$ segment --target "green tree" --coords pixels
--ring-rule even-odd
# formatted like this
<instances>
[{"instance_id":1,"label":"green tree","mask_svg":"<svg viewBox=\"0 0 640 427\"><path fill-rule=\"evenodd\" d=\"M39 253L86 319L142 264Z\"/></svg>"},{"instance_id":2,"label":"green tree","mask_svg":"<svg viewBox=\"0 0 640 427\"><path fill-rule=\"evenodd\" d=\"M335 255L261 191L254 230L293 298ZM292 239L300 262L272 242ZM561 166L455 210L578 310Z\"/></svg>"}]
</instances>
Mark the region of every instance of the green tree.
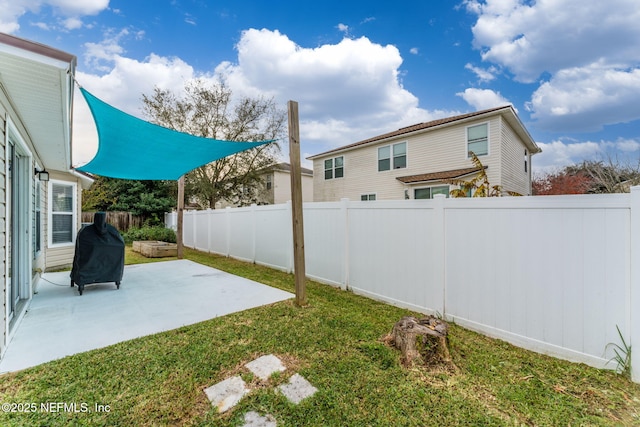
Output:
<instances>
[{"instance_id":1,"label":"green tree","mask_svg":"<svg viewBox=\"0 0 640 427\"><path fill-rule=\"evenodd\" d=\"M198 136L222 140L237 141L258 141L278 139L283 136L286 115L284 111L277 108L272 99L244 97L235 101L232 97L232 91L222 82L211 84L200 79L185 84L183 95L179 96L169 91L156 87L152 95L143 95L144 113L154 123L176 130ZM274 142L241 152L213 162L189 172L185 177L185 199L196 203L202 208L215 208L217 202L223 200L236 205L245 205L255 202L262 184L259 172L267 167L276 163L279 146Z\"/></svg>"},{"instance_id":2,"label":"green tree","mask_svg":"<svg viewBox=\"0 0 640 427\"><path fill-rule=\"evenodd\" d=\"M98 176L90 189L83 191L83 211L123 211L144 217L149 224L162 224L164 213L171 210L176 206L175 183L164 181L143 181L118 179Z\"/></svg>"}]
</instances>

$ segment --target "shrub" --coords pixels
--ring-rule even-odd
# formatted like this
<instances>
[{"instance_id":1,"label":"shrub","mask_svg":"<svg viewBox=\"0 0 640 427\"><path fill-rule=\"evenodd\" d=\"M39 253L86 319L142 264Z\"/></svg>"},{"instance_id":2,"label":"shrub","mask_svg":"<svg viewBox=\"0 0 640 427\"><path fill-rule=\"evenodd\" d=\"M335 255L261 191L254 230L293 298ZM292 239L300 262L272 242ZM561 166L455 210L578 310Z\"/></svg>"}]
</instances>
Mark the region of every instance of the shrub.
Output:
<instances>
[{"instance_id":1,"label":"shrub","mask_svg":"<svg viewBox=\"0 0 640 427\"><path fill-rule=\"evenodd\" d=\"M123 237L126 243L132 243L133 241L152 240L174 243L176 242L176 234L172 229L161 226L144 226L140 228L130 228L127 232L123 233Z\"/></svg>"}]
</instances>

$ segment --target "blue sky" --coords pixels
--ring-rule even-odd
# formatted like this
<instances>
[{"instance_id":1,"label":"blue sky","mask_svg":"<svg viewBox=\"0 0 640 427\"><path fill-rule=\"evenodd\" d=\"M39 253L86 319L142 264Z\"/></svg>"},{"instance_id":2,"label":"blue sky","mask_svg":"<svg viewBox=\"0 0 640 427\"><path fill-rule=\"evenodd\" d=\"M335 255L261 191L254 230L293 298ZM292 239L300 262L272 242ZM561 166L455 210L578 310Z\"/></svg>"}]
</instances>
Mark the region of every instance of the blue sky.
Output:
<instances>
[{"instance_id":1,"label":"blue sky","mask_svg":"<svg viewBox=\"0 0 640 427\"><path fill-rule=\"evenodd\" d=\"M511 103L543 152L533 158L534 171L539 173L583 160L612 158L636 164L640 156L640 17L638 0L611 0L604 2L577 0L478 0L442 1L407 0L402 2L329 0L318 2L293 1L113 0L0 0L0 31L56 47L78 56L77 80L94 95L131 114L141 116L142 94L151 94L154 86L179 92L187 80L197 78L212 81L224 76L235 95L272 97L285 110L288 99L299 102L302 151L304 157L413 124ZM83 100L77 95L75 108L74 161L77 166L90 160L95 150L95 132ZM288 157L284 143L283 160Z\"/></svg>"}]
</instances>

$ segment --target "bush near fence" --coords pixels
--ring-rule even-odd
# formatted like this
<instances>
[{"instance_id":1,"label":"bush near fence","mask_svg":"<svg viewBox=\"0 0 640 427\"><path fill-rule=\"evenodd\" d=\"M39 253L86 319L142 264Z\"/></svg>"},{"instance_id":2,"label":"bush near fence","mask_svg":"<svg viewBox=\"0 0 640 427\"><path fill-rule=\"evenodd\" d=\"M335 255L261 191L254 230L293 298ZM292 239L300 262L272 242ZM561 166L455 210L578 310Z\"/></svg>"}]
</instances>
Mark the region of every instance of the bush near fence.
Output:
<instances>
[{"instance_id":1,"label":"bush near fence","mask_svg":"<svg viewBox=\"0 0 640 427\"><path fill-rule=\"evenodd\" d=\"M122 233L126 232L131 228L138 228L143 226L145 218L142 216L134 215L129 212L111 211L106 211L106 222L114 226L119 231ZM93 223L93 220L95 212L82 212L82 215L81 219L82 223Z\"/></svg>"}]
</instances>

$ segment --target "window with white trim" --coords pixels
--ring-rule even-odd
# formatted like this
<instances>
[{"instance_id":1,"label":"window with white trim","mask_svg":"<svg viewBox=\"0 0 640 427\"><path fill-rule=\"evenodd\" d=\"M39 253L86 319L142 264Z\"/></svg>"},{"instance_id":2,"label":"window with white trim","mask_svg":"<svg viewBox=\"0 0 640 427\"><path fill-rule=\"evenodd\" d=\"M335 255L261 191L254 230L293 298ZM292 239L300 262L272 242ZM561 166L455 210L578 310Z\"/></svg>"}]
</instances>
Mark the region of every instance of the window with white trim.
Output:
<instances>
[{"instance_id":1,"label":"window with white trim","mask_svg":"<svg viewBox=\"0 0 640 427\"><path fill-rule=\"evenodd\" d=\"M467 127L467 153L468 157L471 157L470 154L472 152L477 156L481 156L489 154L488 135L488 123L472 126Z\"/></svg>"},{"instance_id":2,"label":"window with white trim","mask_svg":"<svg viewBox=\"0 0 640 427\"><path fill-rule=\"evenodd\" d=\"M448 199L449 195L449 188L448 184L443 186L439 186L420 188L416 188L414 191L414 199L432 199L435 195L440 194L444 194Z\"/></svg>"},{"instance_id":3,"label":"window with white trim","mask_svg":"<svg viewBox=\"0 0 640 427\"><path fill-rule=\"evenodd\" d=\"M362 194L361 197L361 201L375 201L376 199L376 194L374 193L371 193L367 194Z\"/></svg>"},{"instance_id":4,"label":"window with white trim","mask_svg":"<svg viewBox=\"0 0 640 427\"><path fill-rule=\"evenodd\" d=\"M343 156L332 158L324 161L325 180L337 178L342 178L344 175L344 160Z\"/></svg>"},{"instance_id":5,"label":"window with white trim","mask_svg":"<svg viewBox=\"0 0 640 427\"><path fill-rule=\"evenodd\" d=\"M405 142L384 146L378 148L378 171L386 171L392 169L397 169L406 168L407 164L407 143Z\"/></svg>"},{"instance_id":6,"label":"window with white trim","mask_svg":"<svg viewBox=\"0 0 640 427\"><path fill-rule=\"evenodd\" d=\"M76 189L76 184L62 181L52 181L49 182L49 238L50 245L63 245L72 243L75 236L75 221Z\"/></svg>"}]
</instances>

